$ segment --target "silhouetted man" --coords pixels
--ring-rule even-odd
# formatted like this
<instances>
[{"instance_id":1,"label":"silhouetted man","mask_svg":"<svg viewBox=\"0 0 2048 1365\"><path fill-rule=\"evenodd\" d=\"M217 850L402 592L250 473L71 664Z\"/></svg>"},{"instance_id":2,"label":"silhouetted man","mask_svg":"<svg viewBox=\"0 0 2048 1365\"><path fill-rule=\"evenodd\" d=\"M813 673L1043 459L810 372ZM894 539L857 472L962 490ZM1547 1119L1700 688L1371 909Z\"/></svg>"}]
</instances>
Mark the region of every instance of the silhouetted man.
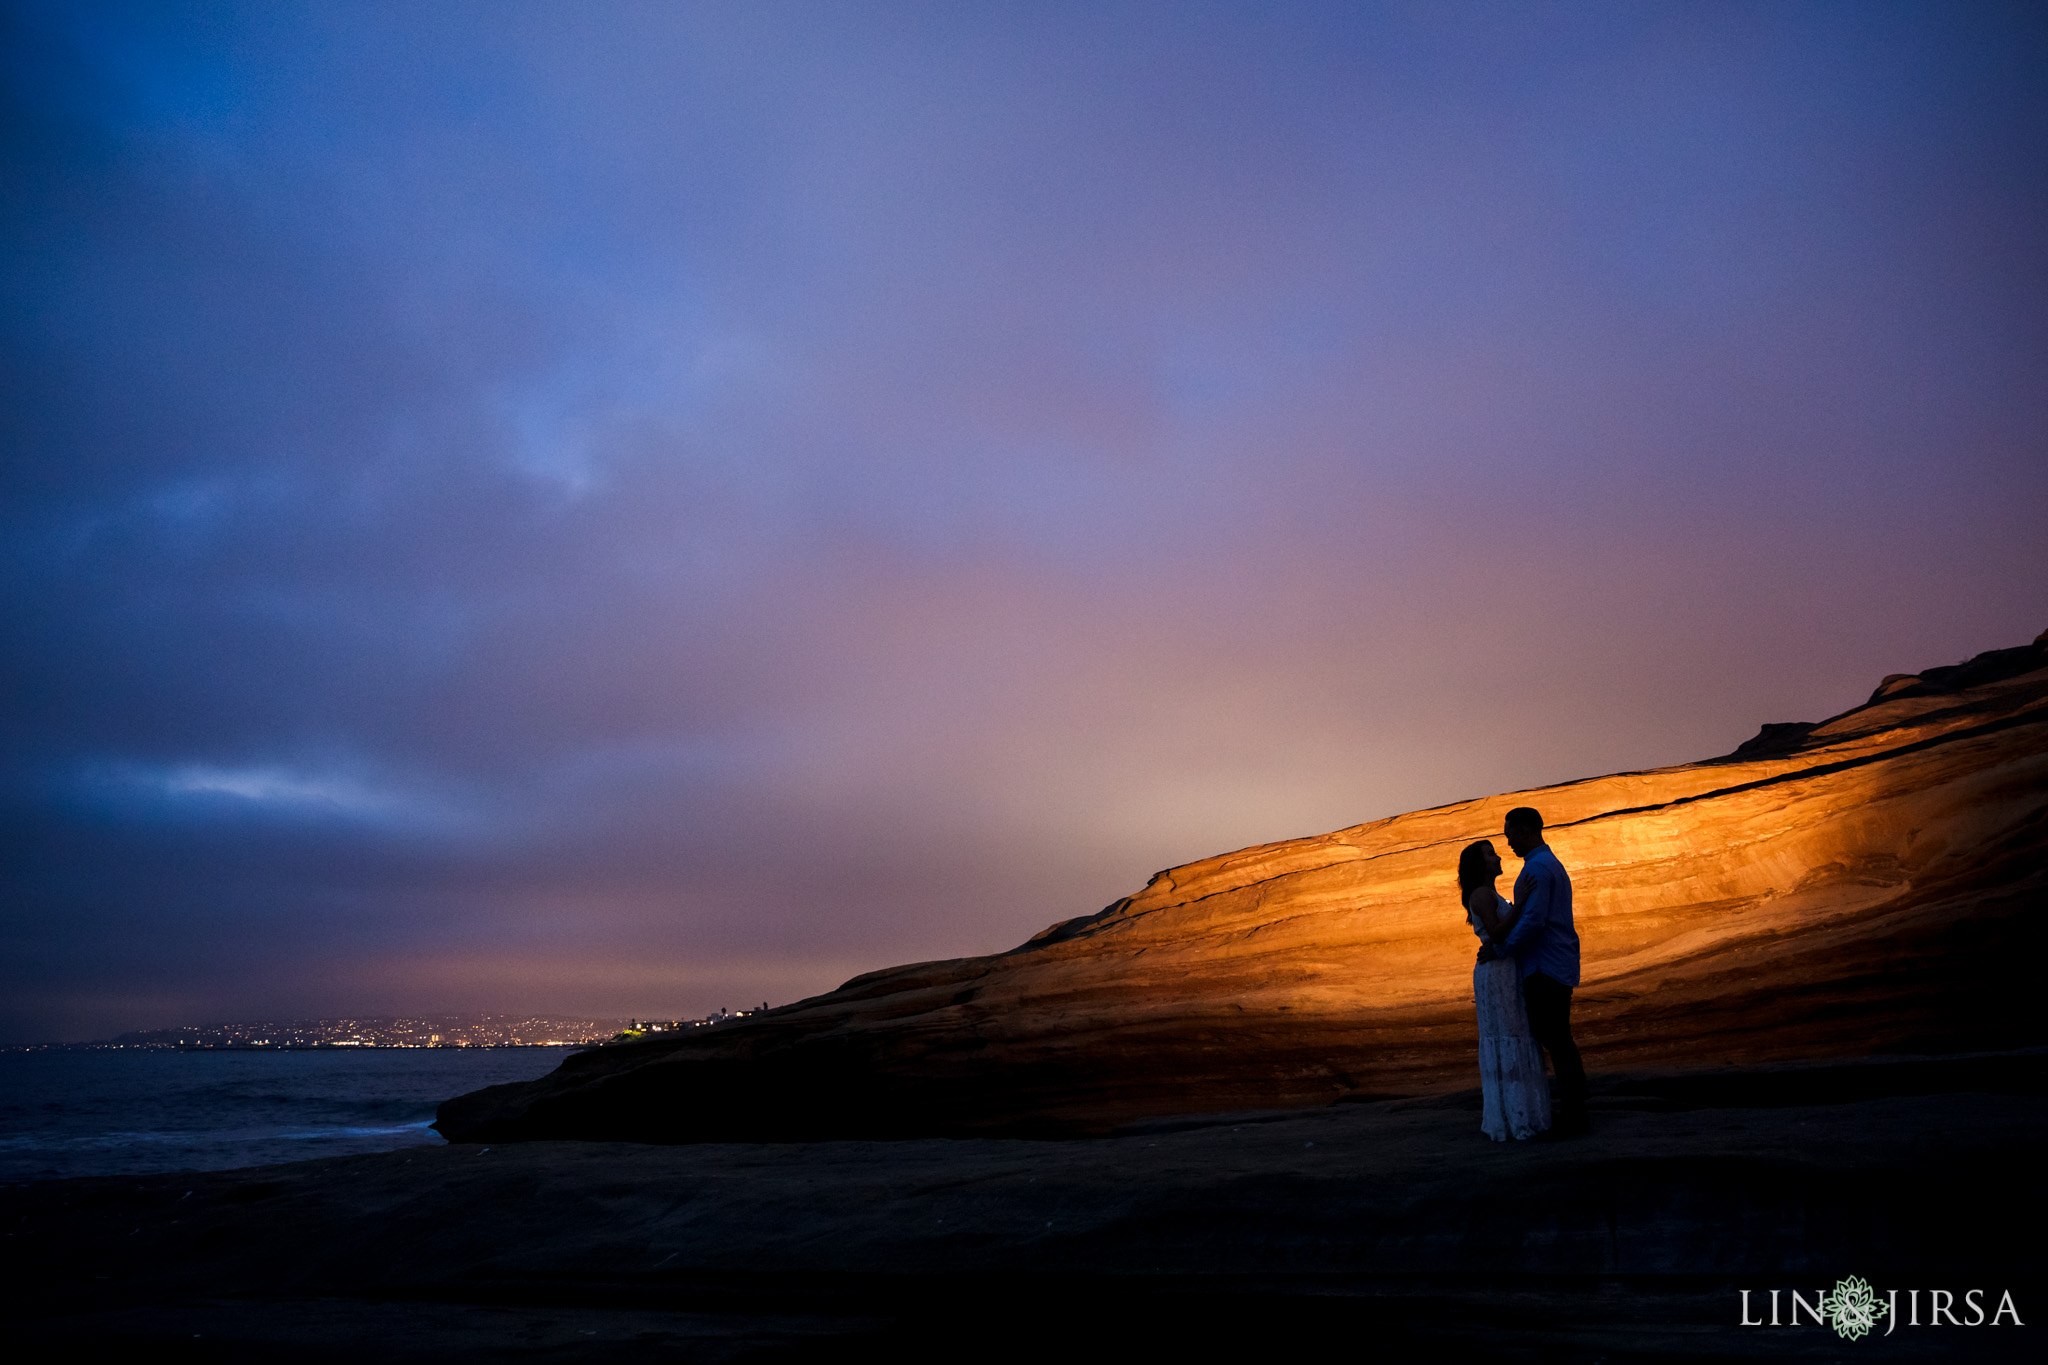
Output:
<instances>
[{"instance_id":1,"label":"silhouetted man","mask_svg":"<svg viewBox=\"0 0 2048 1365\"><path fill-rule=\"evenodd\" d=\"M1550 1057L1557 1081L1556 1112L1552 1133L1569 1137L1587 1131L1587 1086L1582 1061L1570 1031L1571 997L1580 979L1580 945L1573 921L1571 880L1544 839L1542 817L1534 808L1520 807L1506 814L1504 835L1513 852L1525 861L1513 887L1516 919L1500 950L1518 959L1531 1032Z\"/></svg>"}]
</instances>

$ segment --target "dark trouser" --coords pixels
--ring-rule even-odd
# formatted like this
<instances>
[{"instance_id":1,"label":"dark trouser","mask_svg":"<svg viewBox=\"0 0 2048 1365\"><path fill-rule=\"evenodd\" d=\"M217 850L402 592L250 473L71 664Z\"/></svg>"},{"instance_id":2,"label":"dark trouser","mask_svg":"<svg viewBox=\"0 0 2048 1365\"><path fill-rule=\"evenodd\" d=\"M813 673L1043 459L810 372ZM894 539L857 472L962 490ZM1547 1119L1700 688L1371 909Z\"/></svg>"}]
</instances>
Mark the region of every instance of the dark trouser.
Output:
<instances>
[{"instance_id":1,"label":"dark trouser","mask_svg":"<svg viewBox=\"0 0 2048 1365\"><path fill-rule=\"evenodd\" d=\"M1570 1031L1571 988L1538 971L1523 978L1522 984L1531 1031L1540 1046L1549 1054L1556 1077L1557 1105L1556 1124L1564 1129L1585 1123L1588 1090L1582 1061Z\"/></svg>"}]
</instances>

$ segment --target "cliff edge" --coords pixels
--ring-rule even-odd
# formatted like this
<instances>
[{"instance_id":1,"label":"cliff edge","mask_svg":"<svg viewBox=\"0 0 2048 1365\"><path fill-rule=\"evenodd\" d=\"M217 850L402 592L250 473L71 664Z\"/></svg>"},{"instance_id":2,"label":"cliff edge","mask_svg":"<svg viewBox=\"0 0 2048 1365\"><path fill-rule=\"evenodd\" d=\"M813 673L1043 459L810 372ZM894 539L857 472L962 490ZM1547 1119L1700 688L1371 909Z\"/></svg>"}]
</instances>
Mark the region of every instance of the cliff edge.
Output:
<instances>
[{"instance_id":1,"label":"cliff edge","mask_svg":"<svg viewBox=\"0 0 2048 1365\"><path fill-rule=\"evenodd\" d=\"M1470 973L1473 945L1450 884L1460 846L1497 833L1509 807L1536 805L1573 880L1585 968L1573 1024L1590 1069L2008 1049L2048 1042L2037 1011L2024 1009L2048 900L2048 632L2031 644L1884 680L1868 702L1823 722L1770 725L1727 757L1510 793L1229 853L1168 870L1100 912L1058 923L1006 954L901 966L863 975L824 995L691 1034L576 1053L540 1081L485 1089L444 1103L435 1127L457 1143L577 1138L663 1142L979 1135L1072 1136L1191 1114L1316 1106L1468 1085L1475 1069Z\"/></svg>"}]
</instances>

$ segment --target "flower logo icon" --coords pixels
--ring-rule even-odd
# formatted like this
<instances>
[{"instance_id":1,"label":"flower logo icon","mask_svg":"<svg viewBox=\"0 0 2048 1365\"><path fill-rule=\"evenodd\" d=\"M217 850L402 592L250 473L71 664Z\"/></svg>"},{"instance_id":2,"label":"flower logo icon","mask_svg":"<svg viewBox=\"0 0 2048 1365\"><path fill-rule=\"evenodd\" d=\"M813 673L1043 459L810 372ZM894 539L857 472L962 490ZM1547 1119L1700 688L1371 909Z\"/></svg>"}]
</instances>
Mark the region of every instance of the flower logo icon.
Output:
<instances>
[{"instance_id":1,"label":"flower logo icon","mask_svg":"<svg viewBox=\"0 0 2048 1365\"><path fill-rule=\"evenodd\" d=\"M1877 1297L1876 1291L1861 1277L1851 1276L1839 1280L1831 1293L1822 1296L1821 1310L1840 1338L1856 1340L1868 1333L1889 1310Z\"/></svg>"}]
</instances>

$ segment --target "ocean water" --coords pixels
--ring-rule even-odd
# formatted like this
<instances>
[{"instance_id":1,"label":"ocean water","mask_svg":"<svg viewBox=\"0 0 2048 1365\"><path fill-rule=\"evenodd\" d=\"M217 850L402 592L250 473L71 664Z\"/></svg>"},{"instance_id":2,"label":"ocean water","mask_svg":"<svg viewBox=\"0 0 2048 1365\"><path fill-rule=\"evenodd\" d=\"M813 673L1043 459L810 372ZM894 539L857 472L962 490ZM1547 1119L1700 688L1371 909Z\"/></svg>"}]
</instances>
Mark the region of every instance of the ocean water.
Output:
<instances>
[{"instance_id":1,"label":"ocean water","mask_svg":"<svg viewBox=\"0 0 2048 1365\"><path fill-rule=\"evenodd\" d=\"M444 1140L427 1128L440 1101L487 1085L538 1078L556 1067L571 1048L446 1048L279 1051L61 1051L0 1053L0 1182L11 1183L61 1177L220 1169L439 1144Z\"/></svg>"}]
</instances>

